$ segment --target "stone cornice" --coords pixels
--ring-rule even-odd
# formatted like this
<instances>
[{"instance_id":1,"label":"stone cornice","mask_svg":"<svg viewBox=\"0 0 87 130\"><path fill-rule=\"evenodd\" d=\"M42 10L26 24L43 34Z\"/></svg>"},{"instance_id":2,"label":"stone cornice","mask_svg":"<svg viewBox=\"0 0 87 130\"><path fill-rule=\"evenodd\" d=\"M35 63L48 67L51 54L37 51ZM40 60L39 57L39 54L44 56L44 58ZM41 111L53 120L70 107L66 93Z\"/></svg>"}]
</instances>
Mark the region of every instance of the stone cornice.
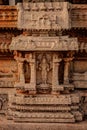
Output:
<instances>
[{"instance_id":1,"label":"stone cornice","mask_svg":"<svg viewBox=\"0 0 87 130\"><path fill-rule=\"evenodd\" d=\"M10 46L9 47L10 50L14 50L27 51L40 51L44 50L42 51L48 51L46 50L51 51L63 51L74 50L78 50L78 43L77 38L69 38L68 36L56 37L41 37L25 36L21 35L17 37L15 37L13 38Z\"/></svg>"}]
</instances>

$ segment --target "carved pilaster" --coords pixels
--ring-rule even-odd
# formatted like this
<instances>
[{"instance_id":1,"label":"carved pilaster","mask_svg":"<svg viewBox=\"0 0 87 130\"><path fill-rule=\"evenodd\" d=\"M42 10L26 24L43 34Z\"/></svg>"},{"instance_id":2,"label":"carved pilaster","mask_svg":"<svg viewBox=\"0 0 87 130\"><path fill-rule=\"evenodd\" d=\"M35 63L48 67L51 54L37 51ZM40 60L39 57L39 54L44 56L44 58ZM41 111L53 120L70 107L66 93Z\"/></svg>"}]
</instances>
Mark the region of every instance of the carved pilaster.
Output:
<instances>
[{"instance_id":1,"label":"carved pilaster","mask_svg":"<svg viewBox=\"0 0 87 130\"><path fill-rule=\"evenodd\" d=\"M58 89L59 85L59 74L58 76L59 72L59 68L60 62L63 60L57 56L59 55L57 54L53 54L53 70L52 83L52 93L54 93L58 91L58 90L62 90L59 88Z\"/></svg>"},{"instance_id":2,"label":"carved pilaster","mask_svg":"<svg viewBox=\"0 0 87 130\"><path fill-rule=\"evenodd\" d=\"M64 84L69 84L69 75L70 63L73 59L74 58L64 58L65 63L64 70Z\"/></svg>"},{"instance_id":3,"label":"carved pilaster","mask_svg":"<svg viewBox=\"0 0 87 130\"><path fill-rule=\"evenodd\" d=\"M24 70L23 68L24 58L22 58L22 54L21 53L17 53L14 58L15 58L16 62L17 60L18 68L18 81L23 84L24 83L25 83Z\"/></svg>"},{"instance_id":4,"label":"carved pilaster","mask_svg":"<svg viewBox=\"0 0 87 130\"><path fill-rule=\"evenodd\" d=\"M35 55L34 55L30 53L31 54L28 54L26 58L25 58L28 63L29 63L31 72L30 77L30 83L29 84L25 84L25 88L27 88L30 92L31 94L35 94L36 92L36 68Z\"/></svg>"}]
</instances>

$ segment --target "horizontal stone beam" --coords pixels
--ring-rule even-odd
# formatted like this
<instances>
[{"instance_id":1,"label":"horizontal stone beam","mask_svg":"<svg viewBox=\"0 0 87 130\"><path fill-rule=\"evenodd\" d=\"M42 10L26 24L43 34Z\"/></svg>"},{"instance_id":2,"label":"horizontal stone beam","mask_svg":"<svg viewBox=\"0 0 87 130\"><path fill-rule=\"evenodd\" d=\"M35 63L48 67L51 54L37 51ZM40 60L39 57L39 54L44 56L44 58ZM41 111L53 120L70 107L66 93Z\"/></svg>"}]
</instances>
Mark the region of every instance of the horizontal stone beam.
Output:
<instances>
[{"instance_id":1,"label":"horizontal stone beam","mask_svg":"<svg viewBox=\"0 0 87 130\"><path fill-rule=\"evenodd\" d=\"M74 50L78 50L78 43L77 38L69 38L68 36L56 37L36 37L30 36L32 37L26 36L22 36L24 35L13 38L10 46L9 47L10 50L14 50L25 51L63 51Z\"/></svg>"}]
</instances>

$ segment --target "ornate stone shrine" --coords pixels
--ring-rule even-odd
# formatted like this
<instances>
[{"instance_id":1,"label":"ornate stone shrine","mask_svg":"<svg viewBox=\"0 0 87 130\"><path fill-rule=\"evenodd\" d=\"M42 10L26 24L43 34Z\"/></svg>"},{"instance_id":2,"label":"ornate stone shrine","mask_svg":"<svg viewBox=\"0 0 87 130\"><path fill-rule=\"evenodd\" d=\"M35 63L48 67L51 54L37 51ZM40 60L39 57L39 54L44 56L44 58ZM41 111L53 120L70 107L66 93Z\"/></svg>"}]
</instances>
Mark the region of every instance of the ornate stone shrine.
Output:
<instances>
[{"instance_id":1,"label":"ornate stone shrine","mask_svg":"<svg viewBox=\"0 0 87 130\"><path fill-rule=\"evenodd\" d=\"M70 123L81 122L86 119L87 113L87 51L87 46L86 42L87 30L86 31L87 23L87 15L85 12L87 9L86 5L82 4L74 4L75 1L61 1L52 1L41 1L33 2L35 1L25 2L17 2L17 5L12 6L15 2L13 1L12 5L1 5L0 8L1 15L0 16L0 78L0 116L7 120L10 120L14 122L43 123Z\"/></svg>"}]
</instances>

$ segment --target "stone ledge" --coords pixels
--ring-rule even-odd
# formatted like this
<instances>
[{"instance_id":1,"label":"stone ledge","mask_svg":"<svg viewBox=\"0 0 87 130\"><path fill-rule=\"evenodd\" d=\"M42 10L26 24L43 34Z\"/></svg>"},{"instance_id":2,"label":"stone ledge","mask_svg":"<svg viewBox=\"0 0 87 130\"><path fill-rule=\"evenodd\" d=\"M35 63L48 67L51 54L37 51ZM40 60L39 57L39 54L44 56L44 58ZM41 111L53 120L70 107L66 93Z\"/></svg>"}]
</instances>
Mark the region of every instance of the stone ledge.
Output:
<instances>
[{"instance_id":1,"label":"stone ledge","mask_svg":"<svg viewBox=\"0 0 87 130\"><path fill-rule=\"evenodd\" d=\"M50 96L45 96L45 94L43 98L41 95L39 95L35 97L26 97L23 95L17 95L14 97L11 96L11 100L13 97L13 100L11 102L18 104L24 105L27 104L27 105L30 104L37 104L35 105L39 104L37 105L41 104L39 105L44 104L48 104L46 105L51 104L49 105L55 104L56 105L63 104L67 105L67 104L71 105L72 101L71 103L71 99L70 95L59 95L58 97L54 96L50 95L52 96L48 95Z\"/></svg>"},{"instance_id":2,"label":"stone ledge","mask_svg":"<svg viewBox=\"0 0 87 130\"><path fill-rule=\"evenodd\" d=\"M67 123L21 123L23 124L19 123L12 123L11 121L9 122L0 122L0 130L87 130L87 121L86 121L79 123L71 123L73 124L69 123L71 124Z\"/></svg>"}]
</instances>

